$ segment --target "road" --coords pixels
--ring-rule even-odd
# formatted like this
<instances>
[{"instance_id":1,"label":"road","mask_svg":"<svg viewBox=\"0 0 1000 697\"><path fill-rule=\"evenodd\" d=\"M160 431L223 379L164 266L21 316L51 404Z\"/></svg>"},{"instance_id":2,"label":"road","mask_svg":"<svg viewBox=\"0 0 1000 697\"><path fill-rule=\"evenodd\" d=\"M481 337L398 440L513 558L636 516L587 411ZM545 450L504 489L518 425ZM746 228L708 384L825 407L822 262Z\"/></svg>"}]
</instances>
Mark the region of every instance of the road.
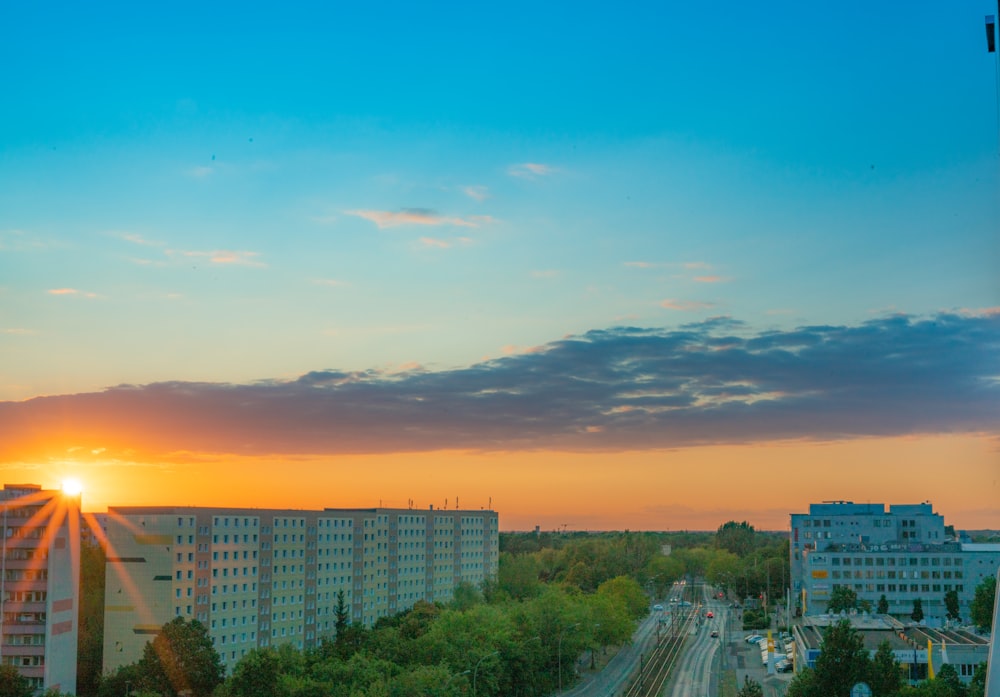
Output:
<instances>
[{"instance_id":1,"label":"road","mask_svg":"<svg viewBox=\"0 0 1000 697\"><path fill-rule=\"evenodd\" d=\"M637 671L642 660L652 652L656 645L658 625L661 633L669 630L670 612L654 610L641 624L633 635L631 644L621 649L602 671L587 677L571 689L562 692L559 697L613 697L623 693L631 675ZM670 593L671 598L679 598L683 588L676 583Z\"/></svg>"},{"instance_id":2,"label":"road","mask_svg":"<svg viewBox=\"0 0 1000 697\"><path fill-rule=\"evenodd\" d=\"M696 602L701 621L688 630L688 642L662 697L714 697L719 694L719 681L727 670L735 670L739 687L746 676L762 685L765 697L783 697L792 674L767 675L757 645L746 644L744 637L749 633L742 630L737 611L727 607L727 603L709 597L709 588L705 586L700 608ZM657 641L656 629L661 619L669 620L674 603L669 603L665 612L653 611L641 624L633 636L631 645L624 647L601 672L588 676L571 689L565 691L558 697L617 697L623 694L631 676L635 674L643 658L649 656ZM669 631L669 624L660 624L661 633ZM675 588L670 595L677 598L680 590ZM711 620L704 616L710 610L714 616ZM711 637L712 629L719 632L719 637Z\"/></svg>"}]
</instances>

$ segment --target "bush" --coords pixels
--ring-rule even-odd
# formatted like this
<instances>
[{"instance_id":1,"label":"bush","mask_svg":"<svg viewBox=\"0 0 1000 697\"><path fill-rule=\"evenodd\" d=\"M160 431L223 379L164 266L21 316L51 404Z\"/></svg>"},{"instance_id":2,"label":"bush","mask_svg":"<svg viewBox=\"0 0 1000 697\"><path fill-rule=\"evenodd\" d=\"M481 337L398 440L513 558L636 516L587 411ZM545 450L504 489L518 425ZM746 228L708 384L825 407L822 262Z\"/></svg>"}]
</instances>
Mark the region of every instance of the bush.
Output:
<instances>
[{"instance_id":1,"label":"bush","mask_svg":"<svg viewBox=\"0 0 1000 697\"><path fill-rule=\"evenodd\" d=\"M766 614L763 610L746 609L743 613L743 629L767 629L771 623L771 616Z\"/></svg>"}]
</instances>

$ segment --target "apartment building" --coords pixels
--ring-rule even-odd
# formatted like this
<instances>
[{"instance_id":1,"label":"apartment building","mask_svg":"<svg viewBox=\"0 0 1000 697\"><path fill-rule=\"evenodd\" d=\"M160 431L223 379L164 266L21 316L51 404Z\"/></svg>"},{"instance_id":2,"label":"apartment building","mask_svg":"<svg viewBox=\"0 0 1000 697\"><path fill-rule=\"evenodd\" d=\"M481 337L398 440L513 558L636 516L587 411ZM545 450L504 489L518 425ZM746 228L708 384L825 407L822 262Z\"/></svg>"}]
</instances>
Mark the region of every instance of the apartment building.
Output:
<instances>
[{"instance_id":1,"label":"apartment building","mask_svg":"<svg viewBox=\"0 0 1000 697\"><path fill-rule=\"evenodd\" d=\"M53 688L68 693L75 693L78 629L80 550L80 497L55 490L43 490L35 484L7 485L0 492L0 501L3 529L0 556L0 663L15 666L37 692Z\"/></svg>"},{"instance_id":2,"label":"apartment building","mask_svg":"<svg viewBox=\"0 0 1000 697\"><path fill-rule=\"evenodd\" d=\"M859 601L867 601L874 610L883 594L889 605L889 614L902 618L909 617L918 598L928 623L942 623L946 615L944 596L949 591L957 592L961 617L966 618L977 586L984 578L996 574L1000 561L1000 545L963 543L954 536L947 535L943 517L934 511L931 503L895 505L835 501L810 505L809 514L791 514L790 567L793 593L805 615L825 614L832 590L843 584L856 592Z\"/></svg>"},{"instance_id":3,"label":"apartment building","mask_svg":"<svg viewBox=\"0 0 1000 697\"><path fill-rule=\"evenodd\" d=\"M458 583L480 584L497 573L499 554L497 512L488 510L342 509L302 510L230 509L188 507L113 507L108 510L104 663L105 671L139 660L144 646L165 623L178 616L204 624L229 671L252 648L289 643L303 650L334 634L337 597L342 590L353 622L370 626L378 619L411 608L416 601L449 601Z\"/></svg>"}]
</instances>

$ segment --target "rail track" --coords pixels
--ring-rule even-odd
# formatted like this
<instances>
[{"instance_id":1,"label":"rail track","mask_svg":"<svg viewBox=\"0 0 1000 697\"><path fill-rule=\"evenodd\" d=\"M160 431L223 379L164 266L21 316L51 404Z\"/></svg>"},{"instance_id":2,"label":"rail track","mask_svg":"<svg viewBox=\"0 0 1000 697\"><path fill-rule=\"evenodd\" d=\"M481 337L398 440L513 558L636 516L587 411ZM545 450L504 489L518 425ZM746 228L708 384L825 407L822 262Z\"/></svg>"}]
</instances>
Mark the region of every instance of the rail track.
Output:
<instances>
[{"instance_id":1,"label":"rail track","mask_svg":"<svg viewBox=\"0 0 1000 697\"><path fill-rule=\"evenodd\" d=\"M636 679L624 693L622 697L657 697L662 691L678 659L681 655L691 628L697 621L700 603L696 603L680 612L680 608L676 608L666 637L662 638L647 660L641 661L640 670Z\"/></svg>"}]
</instances>

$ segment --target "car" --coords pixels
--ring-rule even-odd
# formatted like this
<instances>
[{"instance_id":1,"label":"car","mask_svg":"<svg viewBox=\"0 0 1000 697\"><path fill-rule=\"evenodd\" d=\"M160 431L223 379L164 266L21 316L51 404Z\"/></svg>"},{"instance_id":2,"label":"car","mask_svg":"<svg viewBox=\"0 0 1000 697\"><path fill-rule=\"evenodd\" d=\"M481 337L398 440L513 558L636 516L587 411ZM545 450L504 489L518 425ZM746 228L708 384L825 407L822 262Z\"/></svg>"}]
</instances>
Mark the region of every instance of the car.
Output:
<instances>
[{"instance_id":1,"label":"car","mask_svg":"<svg viewBox=\"0 0 1000 697\"><path fill-rule=\"evenodd\" d=\"M714 629L713 629L710 634L711 637L713 638L717 638L719 635L719 631Z\"/></svg>"},{"instance_id":2,"label":"car","mask_svg":"<svg viewBox=\"0 0 1000 697\"><path fill-rule=\"evenodd\" d=\"M775 670L782 673L791 672L793 669L793 663L786 659L779 661L775 664Z\"/></svg>"},{"instance_id":3,"label":"car","mask_svg":"<svg viewBox=\"0 0 1000 697\"><path fill-rule=\"evenodd\" d=\"M707 611L706 616L709 620L710 619L714 618L714 613L711 611Z\"/></svg>"},{"instance_id":4,"label":"car","mask_svg":"<svg viewBox=\"0 0 1000 697\"><path fill-rule=\"evenodd\" d=\"M663 605L659 604L657 604L653 606L653 609L656 611L661 611L664 609Z\"/></svg>"},{"instance_id":5,"label":"car","mask_svg":"<svg viewBox=\"0 0 1000 697\"><path fill-rule=\"evenodd\" d=\"M744 638L744 641L749 644L754 644L760 641L762 637L758 634L751 634Z\"/></svg>"}]
</instances>

